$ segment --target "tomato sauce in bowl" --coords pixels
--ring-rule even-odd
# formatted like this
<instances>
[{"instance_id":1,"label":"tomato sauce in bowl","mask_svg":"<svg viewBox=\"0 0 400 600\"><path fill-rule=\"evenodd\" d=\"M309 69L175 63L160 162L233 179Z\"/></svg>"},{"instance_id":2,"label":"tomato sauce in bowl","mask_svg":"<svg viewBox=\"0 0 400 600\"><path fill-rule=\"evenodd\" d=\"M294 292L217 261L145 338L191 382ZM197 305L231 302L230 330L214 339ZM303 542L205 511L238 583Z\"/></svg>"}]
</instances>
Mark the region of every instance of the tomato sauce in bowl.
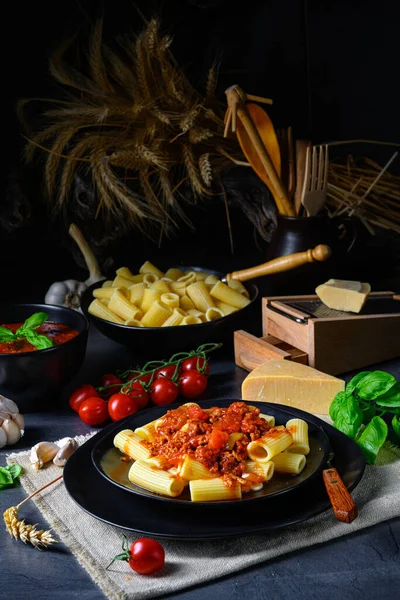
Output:
<instances>
[{"instance_id":1,"label":"tomato sauce in bowl","mask_svg":"<svg viewBox=\"0 0 400 600\"><path fill-rule=\"evenodd\" d=\"M68 326L61 323L51 322L46 322L35 329L36 333L47 336L57 346L62 344L72 339L78 335L78 331ZM28 352L38 351L38 349L24 338L8 342L0 342L0 354L18 354ZM23 325L23 321L19 323L3 324L1 326L13 332L13 333Z\"/></svg>"}]
</instances>

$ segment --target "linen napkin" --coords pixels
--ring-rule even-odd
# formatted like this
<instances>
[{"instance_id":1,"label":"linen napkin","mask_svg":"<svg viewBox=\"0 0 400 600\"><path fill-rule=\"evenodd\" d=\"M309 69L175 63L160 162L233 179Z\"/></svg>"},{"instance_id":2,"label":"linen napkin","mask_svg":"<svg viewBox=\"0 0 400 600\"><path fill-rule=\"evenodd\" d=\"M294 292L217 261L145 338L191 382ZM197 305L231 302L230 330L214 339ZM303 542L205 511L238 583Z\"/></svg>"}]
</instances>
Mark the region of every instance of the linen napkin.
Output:
<instances>
[{"instance_id":1,"label":"linen napkin","mask_svg":"<svg viewBox=\"0 0 400 600\"><path fill-rule=\"evenodd\" d=\"M400 515L400 449L387 443L379 452L377 465L367 467L363 478L352 494L359 509L359 516L350 525L336 521L333 511L328 511L303 523L276 532L247 536L215 542L162 540L166 555L166 563L163 569L151 576L142 576L132 572L125 562L115 562L108 571L106 567L114 556L120 551L122 535L128 532L106 524L82 511L69 496L61 480L37 495L32 499L58 538L63 542L110 600L139 600L171 593L233 573L257 563L264 562L293 551L332 540ZM48 463L40 472L33 471L29 461L29 451L9 455L8 462L20 464L25 469L20 482L28 494L60 475L60 468ZM91 436L77 436L77 441L81 444ZM27 504L21 507L21 519L26 515ZM127 536L130 542L142 536L131 534ZM41 522L38 527L46 529L45 523Z\"/></svg>"}]
</instances>

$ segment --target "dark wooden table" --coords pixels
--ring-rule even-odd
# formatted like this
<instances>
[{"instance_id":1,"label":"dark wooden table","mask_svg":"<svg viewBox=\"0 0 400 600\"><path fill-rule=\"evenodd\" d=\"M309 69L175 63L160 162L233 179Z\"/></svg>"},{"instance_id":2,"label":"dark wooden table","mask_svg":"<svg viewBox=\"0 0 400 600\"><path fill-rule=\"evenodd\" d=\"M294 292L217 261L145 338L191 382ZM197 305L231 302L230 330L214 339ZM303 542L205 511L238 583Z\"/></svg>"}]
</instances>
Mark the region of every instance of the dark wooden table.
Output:
<instances>
[{"instance_id":1,"label":"dark wooden table","mask_svg":"<svg viewBox=\"0 0 400 600\"><path fill-rule=\"evenodd\" d=\"M400 588L400 522L399 518L325 544L306 549L239 572L231 576L168 596L172 599L201 600L205 597L220 600L233 600L245 597L261 600L286 600L315 598L319 600L395 600ZM43 600L96 600L103 598L103 594L62 543L52 549L40 552L10 538L1 525L0 598L6 600L28 600L36 598ZM0 450L0 464L5 464L6 454L11 450L16 451L29 449L36 442L87 433L91 429L81 422L68 408L67 399L70 391L83 382L96 382L99 376L116 368L138 362L124 348L92 330L85 362L77 377L66 389L52 411L26 414L26 434L16 447ZM212 363L212 376L207 394L215 398L240 397L240 385L246 373L235 366L230 353L226 352ZM20 487L0 492L0 512L21 501L25 495ZM45 528L42 516L32 502L24 505L24 516L29 523L38 523ZM400 378L400 360L395 360L378 366Z\"/></svg>"}]
</instances>

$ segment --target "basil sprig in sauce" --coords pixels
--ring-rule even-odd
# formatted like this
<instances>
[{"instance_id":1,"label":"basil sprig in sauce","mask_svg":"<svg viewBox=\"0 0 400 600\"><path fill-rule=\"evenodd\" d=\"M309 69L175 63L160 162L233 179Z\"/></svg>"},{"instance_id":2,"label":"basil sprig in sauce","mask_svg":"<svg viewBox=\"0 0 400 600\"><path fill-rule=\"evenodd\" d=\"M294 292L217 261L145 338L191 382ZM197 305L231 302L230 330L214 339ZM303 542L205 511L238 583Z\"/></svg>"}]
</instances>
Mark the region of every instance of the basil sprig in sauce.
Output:
<instances>
[{"instance_id":1,"label":"basil sprig in sauce","mask_svg":"<svg viewBox=\"0 0 400 600\"><path fill-rule=\"evenodd\" d=\"M391 441L400 446L400 384L393 375L382 371L364 371L356 375L347 385L344 391L337 394L330 407L330 416L335 427L356 441L362 450L366 461L370 464L374 464L379 450L389 435Z\"/></svg>"},{"instance_id":2,"label":"basil sprig in sauce","mask_svg":"<svg viewBox=\"0 0 400 600\"><path fill-rule=\"evenodd\" d=\"M21 327L17 329L15 333L4 327L0 327L0 342L6 343L15 341L25 339L31 344L39 350L50 348L55 345L53 341L45 335L39 334L35 330L47 320L49 315L43 312L34 313L34 314L27 319L25 321Z\"/></svg>"}]
</instances>

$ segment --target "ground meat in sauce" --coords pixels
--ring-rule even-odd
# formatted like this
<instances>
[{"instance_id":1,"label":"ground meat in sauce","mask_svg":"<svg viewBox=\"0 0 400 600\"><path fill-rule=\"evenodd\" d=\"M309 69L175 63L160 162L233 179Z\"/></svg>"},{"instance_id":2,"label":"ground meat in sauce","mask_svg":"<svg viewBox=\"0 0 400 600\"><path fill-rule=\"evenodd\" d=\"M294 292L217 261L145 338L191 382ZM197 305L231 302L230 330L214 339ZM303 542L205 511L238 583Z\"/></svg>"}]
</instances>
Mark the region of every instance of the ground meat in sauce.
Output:
<instances>
[{"instance_id":1,"label":"ground meat in sauce","mask_svg":"<svg viewBox=\"0 0 400 600\"><path fill-rule=\"evenodd\" d=\"M248 460L247 445L252 441L258 439L271 429L268 423L259 417L261 411L255 407L250 407L242 402L235 402L227 408L220 408L214 407L208 410L209 415L207 421L190 418L186 407L168 411L157 431L158 435L152 443L147 442L146 446L150 449L153 456L162 455L173 462L183 458L186 454L199 461L211 472L217 476L223 476L226 485L233 485L235 478L243 475L245 468L245 461ZM225 445L217 451L209 446L210 437L214 428L229 433L241 432L244 436L235 442L232 448L228 449Z\"/></svg>"}]
</instances>

